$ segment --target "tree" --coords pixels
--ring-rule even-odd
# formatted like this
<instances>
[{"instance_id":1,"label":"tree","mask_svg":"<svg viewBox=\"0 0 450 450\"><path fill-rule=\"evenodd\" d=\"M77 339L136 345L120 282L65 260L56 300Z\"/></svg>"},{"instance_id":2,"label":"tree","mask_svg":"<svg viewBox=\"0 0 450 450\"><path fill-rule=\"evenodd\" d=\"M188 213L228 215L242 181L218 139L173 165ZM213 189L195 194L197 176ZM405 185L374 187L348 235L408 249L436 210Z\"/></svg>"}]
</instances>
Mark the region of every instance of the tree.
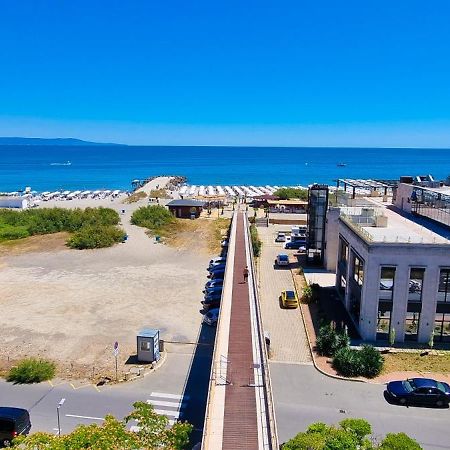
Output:
<instances>
[{"instance_id":1,"label":"tree","mask_svg":"<svg viewBox=\"0 0 450 450\"><path fill-rule=\"evenodd\" d=\"M39 432L28 436L21 436L13 441L13 447L25 450L71 450L86 449L107 450L111 449L134 450L146 449L151 450L156 449L161 450L182 450L189 443L189 436L193 428L189 423L176 423L168 428L169 419L165 416L156 414L152 405L142 402L136 402L132 413L123 420L119 420L110 415L106 416L104 422L100 425L95 424L78 426L72 433L66 435L58 436L52 434ZM126 426L131 420L136 420L138 424L138 432L130 432Z\"/></svg>"},{"instance_id":2,"label":"tree","mask_svg":"<svg viewBox=\"0 0 450 450\"><path fill-rule=\"evenodd\" d=\"M365 419L355 419L349 418L340 422L338 426L330 426L321 422L311 424L305 432L301 432L281 446L282 450L386 450L421 450L421 446L414 440L403 433L389 433L382 442L378 445L371 442L370 436L372 432L371 426Z\"/></svg>"},{"instance_id":3,"label":"tree","mask_svg":"<svg viewBox=\"0 0 450 450\"><path fill-rule=\"evenodd\" d=\"M292 188L281 188L277 190L272 194L283 200L294 199L307 200L308 198L308 190L306 189Z\"/></svg>"}]
</instances>

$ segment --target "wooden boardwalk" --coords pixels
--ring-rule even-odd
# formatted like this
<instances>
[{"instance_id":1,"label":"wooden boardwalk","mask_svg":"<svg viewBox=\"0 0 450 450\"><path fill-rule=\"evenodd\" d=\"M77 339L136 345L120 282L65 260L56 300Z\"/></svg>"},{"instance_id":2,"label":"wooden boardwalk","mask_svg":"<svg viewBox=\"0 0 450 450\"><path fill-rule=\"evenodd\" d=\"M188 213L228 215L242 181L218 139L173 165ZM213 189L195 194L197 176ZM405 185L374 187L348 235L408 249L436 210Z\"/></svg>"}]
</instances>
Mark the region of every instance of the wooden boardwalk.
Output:
<instances>
[{"instance_id":1,"label":"wooden boardwalk","mask_svg":"<svg viewBox=\"0 0 450 450\"><path fill-rule=\"evenodd\" d=\"M249 450L258 449L257 409L256 404L255 388L251 386L254 382L254 367L249 296L249 285L244 283L243 270L247 264L245 237L245 224L243 216L243 212L239 212L237 218L232 298L228 352L228 373L227 378L232 383L226 386L222 449L229 450L245 449Z\"/></svg>"}]
</instances>

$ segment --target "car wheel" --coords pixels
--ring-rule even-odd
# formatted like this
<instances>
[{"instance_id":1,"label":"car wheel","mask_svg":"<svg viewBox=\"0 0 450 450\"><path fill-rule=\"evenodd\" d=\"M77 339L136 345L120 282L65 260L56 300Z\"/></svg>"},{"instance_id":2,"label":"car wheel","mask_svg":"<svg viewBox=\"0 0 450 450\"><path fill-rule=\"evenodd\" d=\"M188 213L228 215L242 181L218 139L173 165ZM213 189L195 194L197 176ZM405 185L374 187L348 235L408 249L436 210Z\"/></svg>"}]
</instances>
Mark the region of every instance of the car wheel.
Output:
<instances>
[{"instance_id":1,"label":"car wheel","mask_svg":"<svg viewBox=\"0 0 450 450\"><path fill-rule=\"evenodd\" d=\"M444 404L445 403L441 400L439 400L436 402L436 406L438 407L442 407Z\"/></svg>"},{"instance_id":2,"label":"car wheel","mask_svg":"<svg viewBox=\"0 0 450 450\"><path fill-rule=\"evenodd\" d=\"M399 399L399 402L401 405L405 405L406 403L406 398L403 397Z\"/></svg>"},{"instance_id":3,"label":"car wheel","mask_svg":"<svg viewBox=\"0 0 450 450\"><path fill-rule=\"evenodd\" d=\"M11 441L8 439L4 439L2 442L2 446L6 447L10 447L11 445Z\"/></svg>"}]
</instances>

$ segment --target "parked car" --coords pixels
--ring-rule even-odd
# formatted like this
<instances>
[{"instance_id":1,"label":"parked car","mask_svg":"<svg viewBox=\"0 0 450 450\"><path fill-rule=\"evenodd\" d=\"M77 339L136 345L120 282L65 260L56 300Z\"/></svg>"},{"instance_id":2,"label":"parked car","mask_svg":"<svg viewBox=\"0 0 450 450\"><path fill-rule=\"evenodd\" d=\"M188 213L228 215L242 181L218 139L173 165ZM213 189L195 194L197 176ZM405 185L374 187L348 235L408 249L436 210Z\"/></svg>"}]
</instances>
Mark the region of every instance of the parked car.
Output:
<instances>
[{"instance_id":1,"label":"parked car","mask_svg":"<svg viewBox=\"0 0 450 450\"><path fill-rule=\"evenodd\" d=\"M4 446L10 446L13 439L19 435L27 435L32 427L29 414L26 409L11 407L0 407L0 444Z\"/></svg>"},{"instance_id":2,"label":"parked car","mask_svg":"<svg viewBox=\"0 0 450 450\"><path fill-rule=\"evenodd\" d=\"M286 234L283 232L278 232L278 233L275 239L275 242L286 242Z\"/></svg>"},{"instance_id":3,"label":"parked car","mask_svg":"<svg viewBox=\"0 0 450 450\"><path fill-rule=\"evenodd\" d=\"M207 269L210 273L222 270L224 270L226 266L224 265L226 264L217 264L219 265L214 265L211 267Z\"/></svg>"},{"instance_id":4,"label":"parked car","mask_svg":"<svg viewBox=\"0 0 450 450\"><path fill-rule=\"evenodd\" d=\"M222 293L223 285L218 285L220 286L216 286L208 288L203 290L203 293L205 294L205 298L208 294L209 295L216 293Z\"/></svg>"},{"instance_id":5,"label":"parked car","mask_svg":"<svg viewBox=\"0 0 450 450\"><path fill-rule=\"evenodd\" d=\"M209 287L210 288L218 286L223 286L223 279L217 279L213 280L209 280L205 285L205 289L206 291Z\"/></svg>"},{"instance_id":6,"label":"parked car","mask_svg":"<svg viewBox=\"0 0 450 450\"><path fill-rule=\"evenodd\" d=\"M287 254L278 254L276 259L275 261L275 265L278 266L289 266L289 258Z\"/></svg>"},{"instance_id":7,"label":"parked car","mask_svg":"<svg viewBox=\"0 0 450 450\"><path fill-rule=\"evenodd\" d=\"M227 239L225 239L221 241L221 247L223 248L228 247L229 243L229 240Z\"/></svg>"},{"instance_id":8,"label":"parked car","mask_svg":"<svg viewBox=\"0 0 450 450\"><path fill-rule=\"evenodd\" d=\"M209 309L209 311L205 314L203 318L203 322L208 325L213 326L217 324L220 309L218 308L212 308L214 309Z\"/></svg>"},{"instance_id":9,"label":"parked car","mask_svg":"<svg viewBox=\"0 0 450 450\"><path fill-rule=\"evenodd\" d=\"M225 271L224 267L222 270L218 270L210 273L207 277L211 279L210 280L222 279L223 280L225 272Z\"/></svg>"},{"instance_id":10,"label":"parked car","mask_svg":"<svg viewBox=\"0 0 450 450\"><path fill-rule=\"evenodd\" d=\"M401 381L392 381L387 384L387 392L392 399L403 405L410 404L417 404L437 406L437 407L448 406L450 402L450 386L446 383L427 378L413 378Z\"/></svg>"},{"instance_id":11,"label":"parked car","mask_svg":"<svg viewBox=\"0 0 450 450\"><path fill-rule=\"evenodd\" d=\"M207 292L204 296L204 300L207 301L213 299L220 299L222 296L222 291L215 291L213 292Z\"/></svg>"},{"instance_id":12,"label":"parked car","mask_svg":"<svg viewBox=\"0 0 450 450\"><path fill-rule=\"evenodd\" d=\"M213 264L221 262L225 262L226 261L226 257L224 256L219 256L214 258L209 261L209 265L213 265Z\"/></svg>"},{"instance_id":13,"label":"parked car","mask_svg":"<svg viewBox=\"0 0 450 450\"><path fill-rule=\"evenodd\" d=\"M214 298L216 299L205 300L201 302L203 306L203 309L207 311L211 309L218 308L220 305L220 298Z\"/></svg>"},{"instance_id":14,"label":"parked car","mask_svg":"<svg viewBox=\"0 0 450 450\"><path fill-rule=\"evenodd\" d=\"M297 308L299 305L298 299L297 295L295 291L287 290L285 290L281 292L280 300L281 298L281 304L283 308Z\"/></svg>"},{"instance_id":15,"label":"parked car","mask_svg":"<svg viewBox=\"0 0 450 450\"><path fill-rule=\"evenodd\" d=\"M306 242L303 240L294 241L291 241L286 243L285 245L285 249L299 249L303 248L306 249L305 244L306 246Z\"/></svg>"}]
</instances>

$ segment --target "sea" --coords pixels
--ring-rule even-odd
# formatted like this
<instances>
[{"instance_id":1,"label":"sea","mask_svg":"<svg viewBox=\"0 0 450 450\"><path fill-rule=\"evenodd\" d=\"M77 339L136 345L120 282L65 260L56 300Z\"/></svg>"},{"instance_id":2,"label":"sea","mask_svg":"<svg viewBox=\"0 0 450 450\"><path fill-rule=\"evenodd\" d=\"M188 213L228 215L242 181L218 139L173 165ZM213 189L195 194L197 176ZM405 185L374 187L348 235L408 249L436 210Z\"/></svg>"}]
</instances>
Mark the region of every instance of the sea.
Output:
<instances>
[{"instance_id":1,"label":"sea","mask_svg":"<svg viewBox=\"0 0 450 450\"><path fill-rule=\"evenodd\" d=\"M313 183L335 184L335 180L341 178L394 180L405 175L411 176L431 174L437 180L445 179L450 173L450 149L388 148L337 148L211 147L206 146L190 147L125 146L95 146L1 145L0 150L0 193L21 190L28 186L36 191L112 189L130 190L132 180L161 175L175 175L186 176L188 184L203 185L253 185L257 186L274 185L292 186L297 185L306 186Z\"/></svg>"}]
</instances>

